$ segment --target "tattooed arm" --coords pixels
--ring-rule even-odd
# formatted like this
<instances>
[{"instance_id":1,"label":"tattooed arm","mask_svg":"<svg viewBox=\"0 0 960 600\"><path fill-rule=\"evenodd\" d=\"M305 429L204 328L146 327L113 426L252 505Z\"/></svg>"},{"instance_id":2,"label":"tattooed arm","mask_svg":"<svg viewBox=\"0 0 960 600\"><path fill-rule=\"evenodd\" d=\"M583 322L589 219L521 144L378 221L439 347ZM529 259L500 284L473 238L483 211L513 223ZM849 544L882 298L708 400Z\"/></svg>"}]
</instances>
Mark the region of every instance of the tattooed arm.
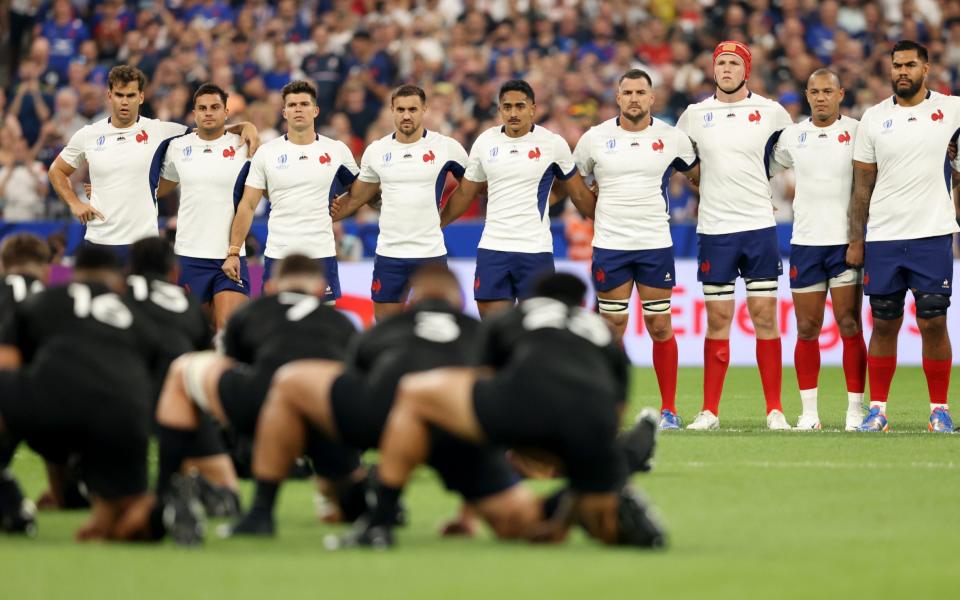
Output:
<instances>
[{"instance_id":1,"label":"tattooed arm","mask_svg":"<svg viewBox=\"0 0 960 600\"><path fill-rule=\"evenodd\" d=\"M866 163L853 161L853 193L848 213L849 223L849 244L847 252L846 262L851 266L859 267L863 265L864 243L865 230L868 218L870 201L877 179L877 165L873 163Z\"/></svg>"}]
</instances>

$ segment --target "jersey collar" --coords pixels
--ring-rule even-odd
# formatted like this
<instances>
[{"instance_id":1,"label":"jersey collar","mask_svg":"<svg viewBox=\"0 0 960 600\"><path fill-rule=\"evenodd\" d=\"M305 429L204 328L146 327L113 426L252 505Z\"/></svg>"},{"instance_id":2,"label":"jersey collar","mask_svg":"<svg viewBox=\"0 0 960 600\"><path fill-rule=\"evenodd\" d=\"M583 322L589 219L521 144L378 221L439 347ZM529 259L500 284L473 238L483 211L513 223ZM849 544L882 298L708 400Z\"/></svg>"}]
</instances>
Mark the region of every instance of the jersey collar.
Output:
<instances>
[{"instance_id":1,"label":"jersey collar","mask_svg":"<svg viewBox=\"0 0 960 600\"><path fill-rule=\"evenodd\" d=\"M427 137L428 131L425 127L423 131L422 139ZM391 140L396 140L396 130L391 136Z\"/></svg>"},{"instance_id":2,"label":"jersey collar","mask_svg":"<svg viewBox=\"0 0 960 600\"><path fill-rule=\"evenodd\" d=\"M532 133L536 127L536 124L532 124L529 132ZM500 131L501 133L505 134L505 125L502 125Z\"/></svg>"},{"instance_id":3,"label":"jersey collar","mask_svg":"<svg viewBox=\"0 0 960 600\"><path fill-rule=\"evenodd\" d=\"M744 99L748 99L752 97L752 91L748 90L748 94L746 98ZM712 96L714 100L718 100L719 101L717 96L715 92L713 96Z\"/></svg>"},{"instance_id":4,"label":"jersey collar","mask_svg":"<svg viewBox=\"0 0 960 600\"><path fill-rule=\"evenodd\" d=\"M283 138L285 141L289 141L288 135L285 133L283 137ZM319 134L315 132L315 141L319 141Z\"/></svg>"},{"instance_id":5,"label":"jersey collar","mask_svg":"<svg viewBox=\"0 0 960 600\"><path fill-rule=\"evenodd\" d=\"M130 126L131 127L132 127L140 121L141 115L138 114L138 116L135 122L135 124ZM112 116L107 118L107 123L112 125Z\"/></svg>"},{"instance_id":6,"label":"jersey collar","mask_svg":"<svg viewBox=\"0 0 960 600\"><path fill-rule=\"evenodd\" d=\"M930 99L932 94L932 91L928 89L925 97L924 100ZM895 93L893 96L892 94L892 100L894 105L899 105L897 101L897 97Z\"/></svg>"},{"instance_id":7,"label":"jersey collar","mask_svg":"<svg viewBox=\"0 0 960 600\"><path fill-rule=\"evenodd\" d=\"M621 119L618 115L615 119L615 123L618 128L621 126ZM654 119L652 115L651 114L649 121L649 126L652 126L654 123ZM630 132L633 133L635 132Z\"/></svg>"}]
</instances>

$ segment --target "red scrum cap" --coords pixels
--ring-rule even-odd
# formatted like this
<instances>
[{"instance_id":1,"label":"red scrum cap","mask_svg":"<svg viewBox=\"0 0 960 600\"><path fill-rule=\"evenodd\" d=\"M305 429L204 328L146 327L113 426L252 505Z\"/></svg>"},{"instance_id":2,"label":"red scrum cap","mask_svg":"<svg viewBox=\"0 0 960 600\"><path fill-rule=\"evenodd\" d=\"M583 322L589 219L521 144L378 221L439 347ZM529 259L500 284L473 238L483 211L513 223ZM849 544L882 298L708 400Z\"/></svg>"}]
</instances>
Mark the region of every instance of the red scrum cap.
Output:
<instances>
[{"instance_id":1,"label":"red scrum cap","mask_svg":"<svg viewBox=\"0 0 960 600\"><path fill-rule=\"evenodd\" d=\"M752 57L751 51L747 45L737 41L729 40L721 42L717 45L713 53L713 60L715 64L719 55L727 53L736 55L744 61L745 69L744 79L749 79L751 69Z\"/></svg>"}]
</instances>

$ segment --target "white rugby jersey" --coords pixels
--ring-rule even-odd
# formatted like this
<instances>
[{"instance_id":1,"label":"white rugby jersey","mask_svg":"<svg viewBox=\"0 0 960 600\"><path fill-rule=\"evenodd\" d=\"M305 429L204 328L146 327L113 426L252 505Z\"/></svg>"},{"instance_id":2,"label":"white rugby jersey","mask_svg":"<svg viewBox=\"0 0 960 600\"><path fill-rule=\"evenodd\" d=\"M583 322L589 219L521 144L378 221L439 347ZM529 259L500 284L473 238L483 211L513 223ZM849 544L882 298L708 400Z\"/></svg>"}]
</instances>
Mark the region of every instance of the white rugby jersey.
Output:
<instances>
[{"instance_id":1,"label":"white rugby jersey","mask_svg":"<svg viewBox=\"0 0 960 600\"><path fill-rule=\"evenodd\" d=\"M440 225L439 207L447 173L453 173L455 177L462 177L467 163L467 153L456 140L432 131L424 130L423 137L412 143L402 143L392 134L375 141L367 147L361 160L359 180L369 183L380 183L382 201L376 254L394 258L428 258L447 254Z\"/></svg>"},{"instance_id":2,"label":"white rugby jersey","mask_svg":"<svg viewBox=\"0 0 960 600\"><path fill-rule=\"evenodd\" d=\"M104 215L105 221L95 219L87 222L85 239L94 243L109 245L130 244L146 237L158 236L157 209L151 180L160 167L159 160L155 161L155 156L161 143L168 138L182 134L188 129L183 125L140 116L130 127L121 129L112 125L109 118L84 126L73 135L59 156L68 165L78 169L85 161L89 164L90 181L92 186L91 205Z\"/></svg>"},{"instance_id":3,"label":"white rugby jersey","mask_svg":"<svg viewBox=\"0 0 960 600\"><path fill-rule=\"evenodd\" d=\"M336 249L329 210L330 200L343 191L356 179L359 169L349 149L344 143L317 134L313 142L306 145L293 144L285 135L261 146L252 159L246 186L266 191L270 205L265 256L278 260L292 253L302 253L311 258L335 257Z\"/></svg>"},{"instance_id":4,"label":"white rugby jersey","mask_svg":"<svg viewBox=\"0 0 960 600\"><path fill-rule=\"evenodd\" d=\"M950 187L950 164L947 155L947 146L960 127L960 98L928 91L927 98L915 107L904 107L897 104L895 95L868 109L862 116L854 149L853 160L877 164L878 174L870 203L866 241L914 239L949 234L958 231Z\"/></svg>"},{"instance_id":5,"label":"white rugby jersey","mask_svg":"<svg viewBox=\"0 0 960 600\"><path fill-rule=\"evenodd\" d=\"M750 93L746 99L732 103L720 102L715 96L689 106L679 119L677 127L686 133L694 143L700 159L700 199L697 232L705 234L721 234L753 230L775 226L771 190L766 171L766 153L772 150L771 136L793 123L784 108L772 100Z\"/></svg>"},{"instance_id":6,"label":"white rugby jersey","mask_svg":"<svg viewBox=\"0 0 960 600\"><path fill-rule=\"evenodd\" d=\"M225 259L230 241L229 236L236 205L242 196L244 181L248 171L247 150L239 135L228 132L216 140L204 141L195 132L171 139L165 150L160 177L180 183L180 192L175 249L177 255L196 258ZM241 246L240 254L245 256L245 248Z\"/></svg>"},{"instance_id":7,"label":"white rugby jersey","mask_svg":"<svg viewBox=\"0 0 960 600\"><path fill-rule=\"evenodd\" d=\"M640 132L629 132L622 128L619 117L604 122L588 130L580 139L574 152L574 158L582 176L594 174L599 186L599 195L596 209L593 247L615 250L640 250L672 247L669 225L669 201L667 195L668 179L673 170L687 171L696 163L696 154L690 140L686 134L658 119L651 118L650 125Z\"/></svg>"},{"instance_id":8,"label":"white rugby jersey","mask_svg":"<svg viewBox=\"0 0 960 600\"><path fill-rule=\"evenodd\" d=\"M842 116L828 127L819 127L810 119L792 125L783 130L774 148L770 161L771 172L793 168L795 173L796 187L793 203L794 218L791 244L821 246L848 244L848 209L852 194L852 155L859 121Z\"/></svg>"},{"instance_id":9,"label":"white rugby jersey","mask_svg":"<svg viewBox=\"0 0 960 600\"><path fill-rule=\"evenodd\" d=\"M534 125L530 132L518 138L508 137L503 126L493 127L483 132L473 144L464 178L476 182L487 182L487 209L483 233L478 247L490 250L531 253L553 252L553 246L548 209L549 194L554 178L568 179L575 174L575 166L569 146L562 137L542 127Z\"/></svg>"}]
</instances>

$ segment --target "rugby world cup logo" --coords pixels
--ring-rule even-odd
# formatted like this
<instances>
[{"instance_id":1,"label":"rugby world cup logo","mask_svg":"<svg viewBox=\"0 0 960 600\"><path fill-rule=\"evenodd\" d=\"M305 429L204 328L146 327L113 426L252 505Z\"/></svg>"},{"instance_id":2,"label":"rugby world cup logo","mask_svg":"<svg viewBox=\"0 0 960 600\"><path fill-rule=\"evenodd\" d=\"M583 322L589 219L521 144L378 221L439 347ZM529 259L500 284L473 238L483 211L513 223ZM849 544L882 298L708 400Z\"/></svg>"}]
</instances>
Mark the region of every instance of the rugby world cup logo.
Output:
<instances>
[{"instance_id":1,"label":"rugby world cup logo","mask_svg":"<svg viewBox=\"0 0 960 600\"><path fill-rule=\"evenodd\" d=\"M188 146L183 149L182 154L184 159L188 159L191 157L192 153L192 146Z\"/></svg>"},{"instance_id":2,"label":"rugby world cup logo","mask_svg":"<svg viewBox=\"0 0 960 600\"><path fill-rule=\"evenodd\" d=\"M285 153L278 156L276 168L279 169L284 169L288 168L288 155Z\"/></svg>"},{"instance_id":3,"label":"rugby world cup logo","mask_svg":"<svg viewBox=\"0 0 960 600\"><path fill-rule=\"evenodd\" d=\"M616 147L616 141L615 139L611 139L606 142L606 148L609 150L614 150Z\"/></svg>"},{"instance_id":4,"label":"rugby world cup logo","mask_svg":"<svg viewBox=\"0 0 960 600\"><path fill-rule=\"evenodd\" d=\"M712 127L713 125L714 116L712 112L708 112L703 115L704 127Z\"/></svg>"},{"instance_id":5,"label":"rugby world cup logo","mask_svg":"<svg viewBox=\"0 0 960 600\"><path fill-rule=\"evenodd\" d=\"M105 140L105 136L102 135L97 138L95 151L103 151L104 149Z\"/></svg>"},{"instance_id":6,"label":"rugby world cup logo","mask_svg":"<svg viewBox=\"0 0 960 600\"><path fill-rule=\"evenodd\" d=\"M383 161L385 164L390 162L392 158L392 154L393 153L389 152L383 155Z\"/></svg>"},{"instance_id":7,"label":"rugby world cup logo","mask_svg":"<svg viewBox=\"0 0 960 600\"><path fill-rule=\"evenodd\" d=\"M804 132L798 137L798 141L801 146L805 143L807 136L807 134L808 133Z\"/></svg>"}]
</instances>

